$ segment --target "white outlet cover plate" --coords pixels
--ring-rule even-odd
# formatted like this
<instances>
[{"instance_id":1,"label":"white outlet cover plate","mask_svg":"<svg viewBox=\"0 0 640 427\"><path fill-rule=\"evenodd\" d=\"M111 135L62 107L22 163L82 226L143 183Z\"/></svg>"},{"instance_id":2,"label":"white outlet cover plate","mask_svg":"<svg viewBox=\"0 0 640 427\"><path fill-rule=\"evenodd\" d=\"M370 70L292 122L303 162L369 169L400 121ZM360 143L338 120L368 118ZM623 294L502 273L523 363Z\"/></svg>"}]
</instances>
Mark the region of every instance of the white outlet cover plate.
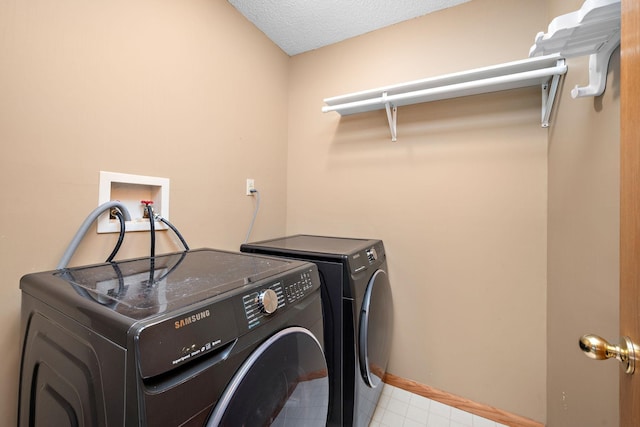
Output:
<instances>
[{"instance_id":1,"label":"white outlet cover plate","mask_svg":"<svg viewBox=\"0 0 640 427\"><path fill-rule=\"evenodd\" d=\"M100 171L99 197L98 205L111 201L117 200L124 204L131 216L131 221L125 221L126 231L150 231L149 221L142 218L141 200L153 200L154 210L169 221L169 198L170 180L166 178ZM109 212L104 212L98 219L97 233L110 233L119 232L120 227L118 220L109 220ZM163 222L155 221L155 229L164 230L168 228Z\"/></svg>"}]
</instances>

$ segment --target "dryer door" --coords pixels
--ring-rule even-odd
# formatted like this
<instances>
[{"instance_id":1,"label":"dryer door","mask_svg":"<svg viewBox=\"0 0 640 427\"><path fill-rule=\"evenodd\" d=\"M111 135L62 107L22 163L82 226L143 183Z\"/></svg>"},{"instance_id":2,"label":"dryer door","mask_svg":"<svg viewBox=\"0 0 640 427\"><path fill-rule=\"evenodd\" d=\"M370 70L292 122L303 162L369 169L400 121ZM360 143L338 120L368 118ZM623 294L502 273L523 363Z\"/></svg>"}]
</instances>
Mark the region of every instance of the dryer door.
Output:
<instances>
[{"instance_id":1,"label":"dryer door","mask_svg":"<svg viewBox=\"0 0 640 427\"><path fill-rule=\"evenodd\" d=\"M260 345L250 356L236 373L218 402L207 423L207 427L220 426L256 426L285 425L325 426L327 418L328 404L328 386L327 367L322 348L317 340L308 330L298 327L290 327L279 332Z\"/></svg>"},{"instance_id":2,"label":"dryer door","mask_svg":"<svg viewBox=\"0 0 640 427\"><path fill-rule=\"evenodd\" d=\"M366 384L373 388L377 387L382 381L385 373L390 352L390 346L392 327L392 304L390 284L386 272L380 269L376 271L369 281L365 293L360 313L359 346L359 358L361 374Z\"/></svg>"}]
</instances>

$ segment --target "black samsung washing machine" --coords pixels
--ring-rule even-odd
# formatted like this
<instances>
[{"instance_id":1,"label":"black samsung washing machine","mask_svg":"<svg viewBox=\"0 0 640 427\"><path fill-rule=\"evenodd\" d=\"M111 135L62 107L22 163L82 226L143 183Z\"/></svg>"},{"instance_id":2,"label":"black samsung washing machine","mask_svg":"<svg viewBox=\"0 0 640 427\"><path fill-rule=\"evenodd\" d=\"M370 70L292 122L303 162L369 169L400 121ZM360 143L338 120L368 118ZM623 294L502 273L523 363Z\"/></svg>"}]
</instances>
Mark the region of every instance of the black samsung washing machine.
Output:
<instances>
[{"instance_id":1,"label":"black samsung washing machine","mask_svg":"<svg viewBox=\"0 0 640 427\"><path fill-rule=\"evenodd\" d=\"M245 252L277 256L314 262L318 267L322 286L323 308L325 319L325 344L330 383L329 426L368 426L380 395L389 356L392 325L392 297L387 271L386 255L382 241L305 235L296 235L288 237L241 245L241 251Z\"/></svg>"},{"instance_id":2,"label":"black samsung washing machine","mask_svg":"<svg viewBox=\"0 0 640 427\"><path fill-rule=\"evenodd\" d=\"M328 373L322 345L323 331L319 276L315 265L309 263L205 249L186 252L26 275L22 280L22 351L19 405L19 425L92 426L204 426L325 425L328 411Z\"/></svg>"}]
</instances>

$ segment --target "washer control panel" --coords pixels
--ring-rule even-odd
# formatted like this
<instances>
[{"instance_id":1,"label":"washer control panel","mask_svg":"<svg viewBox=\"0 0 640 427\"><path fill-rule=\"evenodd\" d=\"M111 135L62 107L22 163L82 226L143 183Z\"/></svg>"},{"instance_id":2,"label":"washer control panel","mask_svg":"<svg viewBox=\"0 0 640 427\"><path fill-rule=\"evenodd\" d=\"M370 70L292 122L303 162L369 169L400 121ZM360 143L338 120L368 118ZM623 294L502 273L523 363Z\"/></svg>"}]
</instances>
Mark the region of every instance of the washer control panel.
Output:
<instances>
[{"instance_id":1,"label":"washer control panel","mask_svg":"<svg viewBox=\"0 0 640 427\"><path fill-rule=\"evenodd\" d=\"M244 295L242 299L243 301L245 313L249 328L251 329L259 325L264 317L273 314L279 309L285 306L282 282L277 282L263 289Z\"/></svg>"},{"instance_id":2,"label":"washer control panel","mask_svg":"<svg viewBox=\"0 0 640 427\"><path fill-rule=\"evenodd\" d=\"M302 273L298 279L298 280L292 283L285 287L285 295L288 303L292 303L303 298L305 296L311 291L313 290L313 282L311 278L311 272L307 271Z\"/></svg>"},{"instance_id":3,"label":"washer control panel","mask_svg":"<svg viewBox=\"0 0 640 427\"><path fill-rule=\"evenodd\" d=\"M247 294L242 297L246 319L250 330L266 321L268 317L276 315L278 311L289 304L293 304L302 299L312 292L319 284L314 287L313 273L313 268L284 278L277 282Z\"/></svg>"}]
</instances>

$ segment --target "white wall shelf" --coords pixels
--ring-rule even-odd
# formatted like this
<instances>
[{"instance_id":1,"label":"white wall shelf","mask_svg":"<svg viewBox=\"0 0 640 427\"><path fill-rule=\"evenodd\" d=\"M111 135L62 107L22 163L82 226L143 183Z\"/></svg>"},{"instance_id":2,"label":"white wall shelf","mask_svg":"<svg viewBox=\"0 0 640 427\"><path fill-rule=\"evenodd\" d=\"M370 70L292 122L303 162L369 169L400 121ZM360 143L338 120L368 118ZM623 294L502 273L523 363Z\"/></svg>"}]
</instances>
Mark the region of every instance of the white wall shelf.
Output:
<instances>
[{"instance_id":1,"label":"white wall shelf","mask_svg":"<svg viewBox=\"0 0 640 427\"><path fill-rule=\"evenodd\" d=\"M566 73L567 69L564 58L556 54L543 56L430 78L324 99L323 112L337 112L342 115L347 115L377 110L386 108L392 142L397 140L397 107L414 104L526 87L542 86L542 126L547 128L560 77Z\"/></svg>"},{"instance_id":2,"label":"white wall shelf","mask_svg":"<svg viewBox=\"0 0 640 427\"><path fill-rule=\"evenodd\" d=\"M337 112L342 115L346 115L386 109L392 141L397 140L397 107L401 106L539 85L542 89L542 103L541 124L547 128L560 78L567 70L565 58L589 55L589 85L582 87L576 86L571 92L572 97L599 96L604 92L609 61L612 53L620 45L621 9L620 0L586 0L579 10L557 17L551 21L547 33L539 32L530 50L528 59L394 85L324 99L323 112Z\"/></svg>"},{"instance_id":3,"label":"white wall shelf","mask_svg":"<svg viewBox=\"0 0 640 427\"><path fill-rule=\"evenodd\" d=\"M529 56L534 57L539 55L558 54L566 58L589 55L589 85L582 87L576 86L571 92L572 98L591 96L599 96L604 92L609 61L612 53L620 43L621 15L621 7L620 0L587 0L579 10L557 17L550 22L547 34L542 32L538 33L535 39L535 44L530 48Z\"/></svg>"}]
</instances>

